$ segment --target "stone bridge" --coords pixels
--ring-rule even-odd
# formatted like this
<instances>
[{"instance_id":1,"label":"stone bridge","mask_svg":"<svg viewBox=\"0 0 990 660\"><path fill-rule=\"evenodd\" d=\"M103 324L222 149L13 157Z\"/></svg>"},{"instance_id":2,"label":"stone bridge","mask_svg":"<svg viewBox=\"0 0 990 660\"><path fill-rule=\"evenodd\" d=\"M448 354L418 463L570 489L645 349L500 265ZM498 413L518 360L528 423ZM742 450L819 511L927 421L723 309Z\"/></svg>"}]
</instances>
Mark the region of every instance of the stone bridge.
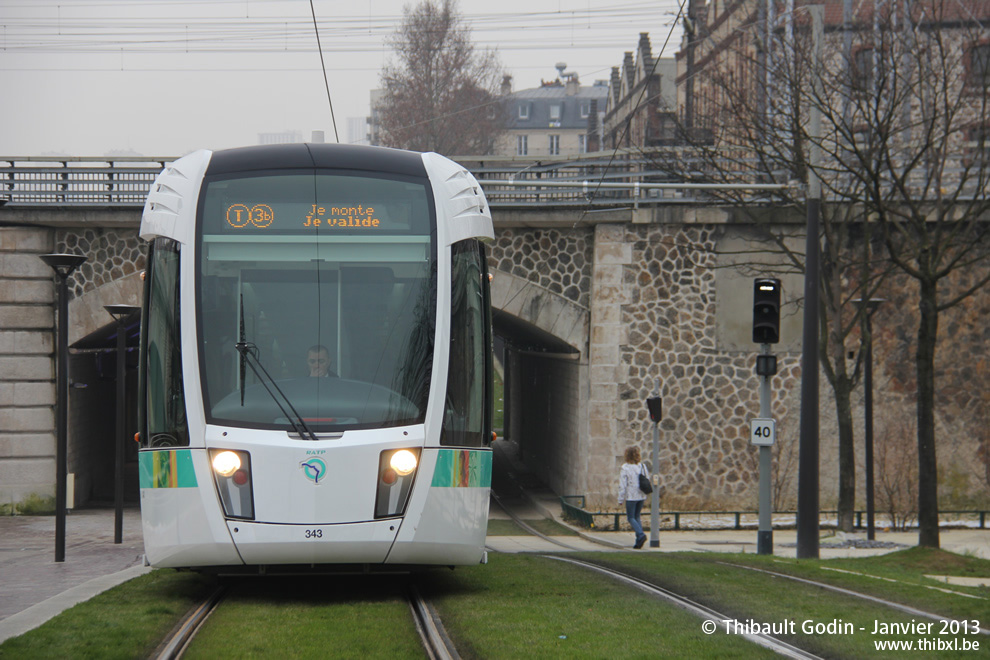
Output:
<instances>
[{"instance_id":1,"label":"stone bridge","mask_svg":"<svg viewBox=\"0 0 990 660\"><path fill-rule=\"evenodd\" d=\"M634 443L647 450L652 431L644 403L660 378L667 413L661 462L670 484L682 491L683 504L727 502L751 495L756 471L744 433L756 407L751 344L747 344L751 279L730 276L718 267L719 244L745 233L733 228L731 212L682 205L594 212L549 208L494 211L497 239L489 249L497 352L505 383L503 435L517 446L523 459L559 494L586 494L595 507L611 503L623 449ZM0 504L20 501L31 494L48 495L54 490L53 277L37 255L51 251L80 253L89 257L70 280L70 418L69 471L74 474L76 503L111 498L114 426L114 325L103 305L140 303L144 248L137 236L139 209L34 209L0 208ZM793 341L780 345L784 374L791 378L798 362ZM135 352L128 357L128 392L136 393ZM782 392L778 398L791 412L792 398ZM800 292L800 280L788 288ZM130 401L131 427L136 426Z\"/></svg>"},{"instance_id":2,"label":"stone bridge","mask_svg":"<svg viewBox=\"0 0 990 660\"><path fill-rule=\"evenodd\" d=\"M588 212L571 208L493 209L497 238L489 250L497 353L505 382L503 435L538 475L560 495L586 495L591 508L614 506L618 470L625 446L638 445L648 460L653 429L644 401L659 387L664 403L659 466L668 493L664 508L756 509L757 453L748 441L749 420L759 412L751 328L752 279L773 268L753 266L755 252L771 262L749 223L728 209L684 203ZM54 493L53 276L37 255L58 250L85 254L89 259L71 279L70 327L71 367L69 471L75 474L75 503L112 499L114 424L114 328L103 304L139 304L144 249L137 237L138 209L35 209L0 207L0 506ZM777 419L778 443L774 449L774 490L778 509L787 507L796 489L801 334L797 300L804 288L800 275L785 275L782 342L775 347L780 368L773 382L773 416ZM877 382L888 384L887 396L877 396L879 435L897 423L912 416L911 355L912 302L907 290L884 293L895 302L877 321L886 331L876 332ZM823 508L833 504L837 475L835 419L830 387L822 382L821 482ZM980 433L973 407L986 400L969 397L940 410L940 427L950 438L972 439ZM987 328L969 315L954 325L985 356ZM128 392L136 393L135 353L128 357ZM974 447L961 439L957 448L965 467ZM130 469L129 492L136 495L136 470ZM987 380L984 369L959 381ZM802 218L791 226L800 245ZM133 399L129 402L130 428L136 427Z\"/></svg>"}]
</instances>

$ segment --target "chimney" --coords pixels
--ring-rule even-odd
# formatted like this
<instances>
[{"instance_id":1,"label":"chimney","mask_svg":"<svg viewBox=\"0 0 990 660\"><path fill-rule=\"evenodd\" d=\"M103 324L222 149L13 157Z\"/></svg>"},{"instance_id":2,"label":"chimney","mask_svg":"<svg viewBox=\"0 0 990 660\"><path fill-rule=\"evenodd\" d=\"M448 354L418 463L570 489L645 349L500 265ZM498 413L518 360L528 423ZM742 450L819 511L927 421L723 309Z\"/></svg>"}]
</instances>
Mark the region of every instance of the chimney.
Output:
<instances>
[{"instance_id":1,"label":"chimney","mask_svg":"<svg viewBox=\"0 0 990 660\"><path fill-rule=\"evenodd\" d=\"M587 124L586 131L587 139L586 137L587 152L594 152L601 149L598 110L598 100L594 98L590 100L590 109Z\"/></svg>"},{"instance_id":2,"label":"chimney","mask_svg":"<svg viewBox=\"0 0 990 660\"><path fill-rule=\"evenodd\" d=\"M621 99L621 92L620 88L621 82L619 67L611 67L610 85L610 89L612 96L614 106L617 107Z\"/></svg>"},{"instance_id":3,"label":"chimney","mask_svg":"<svg viewBox=\"0 0 990 660\"><path fill-rule=\"evenodd\" d=\"M644 76L653 69L653 63L651 43L647 32L641 32L638 47L640 57L640 61Z\"/></svg>"},{"instance_id":4,"label":"chimney","mask_svg":"<svg viewBox=\"0 0 990 660\"><path fill-rule=\"evenodd\" d=\"M580 85L579 78L577 73L569 73L566 80L565 96L573 96L579 93Z\"/></svg>"},{"instance_id":5,"label":"chimney","mask_svg":"<svg viewBox=\"0 0 990 660\"><path fill-rule=\"evenodd\" d=\"M623 67L623 72L626 77L627 92L631 91L635 86L636 81L635 76L634 60L632 52L627 52L624 54Z\"/></svg>"},{"instance_id":6,"label":"chimney","mask_svg":"<svg viewBox=\"0 0 990 660\"><path fill-rule=\"evenodd\" d=\"M507 96L512 93L512 76L507 74L503 76L501 86L501 96Z\"/></svg>"}]
</instances>

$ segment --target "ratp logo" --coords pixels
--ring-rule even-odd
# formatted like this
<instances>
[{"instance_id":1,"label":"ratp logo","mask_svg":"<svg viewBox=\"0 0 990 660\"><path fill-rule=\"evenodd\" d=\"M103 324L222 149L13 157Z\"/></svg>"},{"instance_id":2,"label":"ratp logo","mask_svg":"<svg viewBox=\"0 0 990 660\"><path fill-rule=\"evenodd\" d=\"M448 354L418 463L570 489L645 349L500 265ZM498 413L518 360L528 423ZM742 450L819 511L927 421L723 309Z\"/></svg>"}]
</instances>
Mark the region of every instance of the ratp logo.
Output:
<instances>
[{"instance_id":1,"label":"ratp logo","mask_svg":"<svg viewBox=\"0 0 990 660\"><path fill-rule=\"evenodd\" d=\"M300 464L306 478L316 484L320 484L326 472L326 464L321 458L310 458Z\"/></svg>"}]
</instances>

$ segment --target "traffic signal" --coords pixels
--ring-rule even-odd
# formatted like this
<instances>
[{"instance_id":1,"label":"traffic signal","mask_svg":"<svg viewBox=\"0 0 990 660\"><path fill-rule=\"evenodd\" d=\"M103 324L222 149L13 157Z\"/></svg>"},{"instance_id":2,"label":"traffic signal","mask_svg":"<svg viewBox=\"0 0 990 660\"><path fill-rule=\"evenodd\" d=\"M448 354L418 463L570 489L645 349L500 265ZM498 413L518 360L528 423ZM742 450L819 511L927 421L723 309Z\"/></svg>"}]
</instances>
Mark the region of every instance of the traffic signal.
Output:
<instances>
[{"instance_id":1,"label":"traffic signal","mask_svg":"<svg viewBox=\"0 0 990 660\"><path fill-rule=\"evenodd\" d=\"M662 399L659 397L652 397L647 399L647 404L651 421L658 424L662 419Z\"/></svg>"},{"instance_id":2,"label":"traffic signal","mask_svg":"<svg viewBox=\"0 0 990 660\"><path fill-rule=\"evenodd\" d=\"M753 333L753 342L761 344L779 343L780 307L780 280L775 278L758 278L754 282Z\"/></svg>"}]
</instances>

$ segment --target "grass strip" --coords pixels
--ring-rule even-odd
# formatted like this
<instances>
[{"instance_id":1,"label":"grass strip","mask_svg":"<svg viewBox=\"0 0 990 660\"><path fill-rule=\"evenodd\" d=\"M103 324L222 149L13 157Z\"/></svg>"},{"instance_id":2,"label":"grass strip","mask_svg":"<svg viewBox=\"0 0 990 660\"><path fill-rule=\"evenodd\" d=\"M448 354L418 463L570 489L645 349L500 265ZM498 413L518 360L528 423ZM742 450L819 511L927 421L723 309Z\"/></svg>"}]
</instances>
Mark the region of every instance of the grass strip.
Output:
<instances>
[{"instance_id":1,"label":"grass strip","mask_svg":"<svg viewBox=\"0 0 990 660\"><path fill-rule=\"evenodd\" d=\"M165 569L155 571L126 582L73 607L35 629L6 641L0 647L0 657L21 659L44 658L74 658L115 659L147 657L181 618L215 586L214 580L194 573L182 573Z\"/></svg>"},{"instance_id":2,"label":"grass strip","mask_svg":"<svg viewBox=\"0 0 990 660\"><path fill-rule=\"evenodd\" d=\"M988 602L956 597L924 589L918 584L890 583L869 577L822 571L820 565L843 567L851 560L803 560L783 561L779 558L737 554L682 553L641 555L617 553L588 556L591 560L610 565L687 596L740 621L775 624L786 629L785 639L816 654L835 657L875 657L880 653L874 642L933 640L933 648L926 648L927 657L957 657L958 650L938 649L938 642L965 638L967 644L979 643L981 650L990 647L990 640L984 636L964 633L939 635L944 626L927 627L928 619L918 619L889 607L782 578L778 578L727 564L745 564L779 572L787 572L830 584L840 583L845 588L936 613L987 624ZM880 572L906 580L929 569L930 562L922 562L908 570L901 553L870 558L869 565ZM938 609L954 597L957 601L952 612ZM913 622L922 626L910 626L906 632L897 632L891 628ZM939 562L939 556L932 555L931 562Z\"/></svg>"},{"instance_id":3,"label":"grass strip","mask_svg":"<svg viewBox=\"0 0 990 660\"><path fill-rule=\"evenodd\" d=\"M593 572L540 556L491 554L487 565L431 575L429 585L423 587L424 596L431 598L463 658L603 658L690 657L757 658L777 656L739 637L704 635L701 620L677 608Z\"/></svg>"},{"instance_id":4,"label":"grass strip","mask_svg":"<svg viewBox=\"0 0 990 660\"><path fill-rule=\"evenodd\" d=\"M408 605L398 588L405 578L394 576L363 576L274 577L233 580L226 599L211 615L197 635L184 657L189 659L226 657L251 658L389 657L394 658L420 658L424 654Z\"/></svg>"}]
</instances>

